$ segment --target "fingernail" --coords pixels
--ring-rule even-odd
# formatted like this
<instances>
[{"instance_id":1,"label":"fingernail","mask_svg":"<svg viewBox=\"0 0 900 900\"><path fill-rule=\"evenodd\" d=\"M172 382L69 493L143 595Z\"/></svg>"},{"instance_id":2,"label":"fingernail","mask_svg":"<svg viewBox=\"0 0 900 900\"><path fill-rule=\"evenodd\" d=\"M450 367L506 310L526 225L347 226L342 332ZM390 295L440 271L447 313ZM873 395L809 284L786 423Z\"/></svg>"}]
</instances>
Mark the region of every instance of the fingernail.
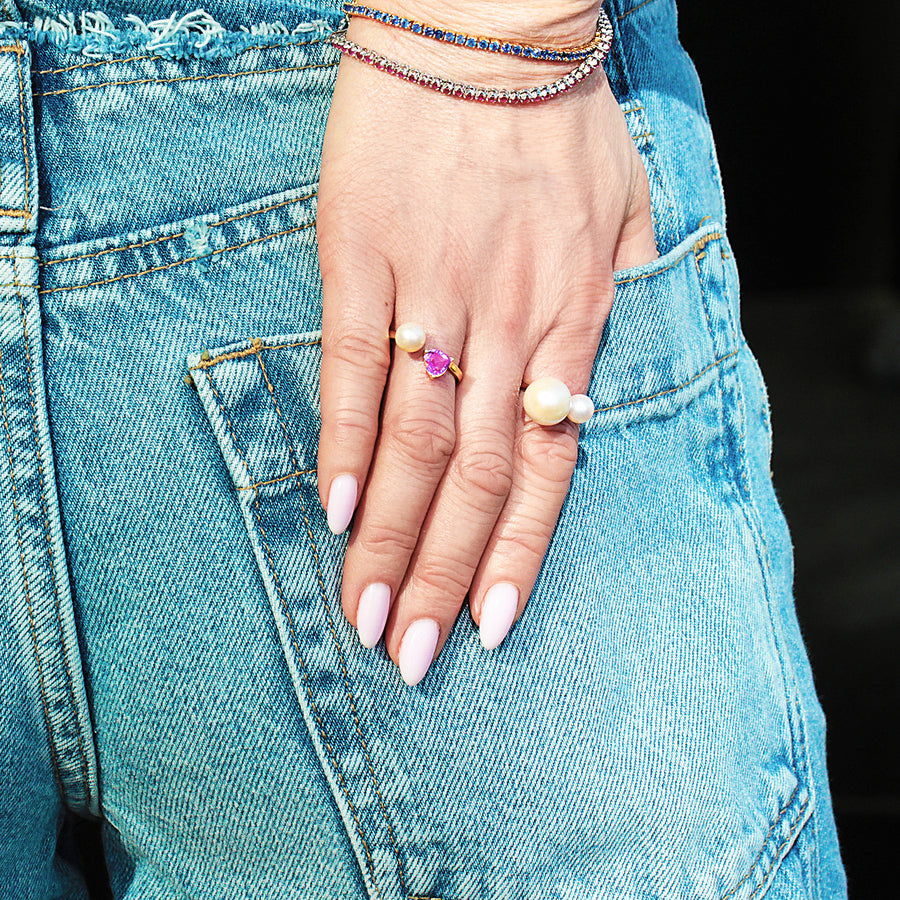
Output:
<instances>
[{"instance_id":1,"label":"fingernail","mask_svg":"<svg viewBox=\"0 0 900 900\"><path fill-rule=\"evenodd\" d=\"M357 628L360 641L364 646L370 649L376 646L382 635L389 610L391 591L389 585L382 583L372 583L365 588L360 597L357 613Z\"/></svg>"},{"instance_id":2,"label":"fingernail","mask_svg":"<svg viewBox=\"0 0 900 900\"><path fill-rule=\"evenodd\" d=\"M433 660L440 630L438 622L430 618L417 619L409 625L402 639L399 652L399 666L402 678L410 686L414 686L425 676Z\"/></svg>"},{"instance_id":3,"label":"fingernail","mask_svg":"<svg viewBox=\"0 0 900 900\"><path fill-rule=\"evenodd\" d=\"M337 476L332 480L329 492L327 508L327 520L330 530L335 534L341 534L347 529L353 516L356 504L358 492L358 483L356 477L351 474L342 474Z\"/></svg>"},{"instance_id":4,"label":"fingernail","mask_svg":"<svg viewBox=\"0 0 900 900\"><path fill-rule=\"evenodd\" d=\"M485 649L491 650L497 647L505 638L514 620L519 600L519 592L516 586L510 583L499 583L492 586L484 596L481 612L479 633L481 642Z\"/></svg>"}]
</instances>

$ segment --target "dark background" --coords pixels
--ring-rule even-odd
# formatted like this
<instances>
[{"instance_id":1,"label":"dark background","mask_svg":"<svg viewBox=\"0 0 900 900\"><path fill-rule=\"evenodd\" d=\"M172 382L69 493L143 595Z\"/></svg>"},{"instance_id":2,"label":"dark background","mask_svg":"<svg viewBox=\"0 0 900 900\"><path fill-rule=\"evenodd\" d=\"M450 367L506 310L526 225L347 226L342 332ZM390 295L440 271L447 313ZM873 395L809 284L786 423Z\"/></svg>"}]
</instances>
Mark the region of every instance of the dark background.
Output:
<instances>
[{"instance_id":1,"label":"dark background","mask_svg":"<svg viewBox=\"0 0 900 900\"><path fill-rule=\"evenodd\" d=\"M888 871L900 837L900 740L892 722L900 709L900 479L900 270L898 266L900 129L898 100L900 5L896 0L872 0L854 10L836 2L758 4L743 0L710 4L681 0L681 39L700 71L716 138L728 201L728 227L743 279L743 328L766 376L773 413L775 484L795 539L797 607L829 727L829 760L838 827L853 900L896 899L896 876ZM97 858L97 838L92 826L77 825L64 835L65 852ZM98 885L96 898L109 895Z\"/></svg>"},{"instance_id":2,"label":"dark background","mask_svg":"<svg viewBox=\"0 0 900 900\"><path fill-rule=\"evenodd\" d=\"M742 276L743 329L768 381L774 432L773 466L775 486L792 531L795 548L795 597L828 727L830 769L838 829L853 900L894 900L899 895L893 866L900 836L900 740L894 721L900 710L900 243L900 55L897 50L900 4L895 0L872 0L854 9L837 2L759 4L741 1L711 5L681 0L681 39L699 70L716 139L728 203L728 228Z\"/></svg>"}]
</instances>

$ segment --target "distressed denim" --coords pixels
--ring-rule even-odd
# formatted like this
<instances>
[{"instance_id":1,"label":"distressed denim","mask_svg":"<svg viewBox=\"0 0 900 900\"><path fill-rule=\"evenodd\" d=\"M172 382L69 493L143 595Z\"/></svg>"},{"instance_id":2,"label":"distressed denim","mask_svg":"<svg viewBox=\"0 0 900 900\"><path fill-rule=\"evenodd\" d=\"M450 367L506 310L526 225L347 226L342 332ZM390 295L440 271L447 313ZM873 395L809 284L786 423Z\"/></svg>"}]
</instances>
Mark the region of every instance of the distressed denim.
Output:
<instances>
[{"instance_id":1,"label":"distressed denim","mask_svg":"<svg viewBox=\"0 0 900 900\"><path fill-rule=\"evenodd\" d=\"M327 530L316 487L321 298L314 231L318 166L338 55L324 40L341 19L337 3L221 0L177 14L158 0L128 0L87 12L62 0L7 2L0 38L0 420L0 785L0 897L84 899L83 877L54 852L65 810L101 820L114 897L134 900L185 898L441 900L838 900L846 895L827 785L823 720L792 603L792 544L770 480L770 417L762 376L741 332L736 264L728 241L718 167L696 75L678 41L673 0L610 0L616 34L607 72L649 176L660 259L617 275L616 297L589 386L599 412L583 429L575 478L529 606L500 648L487 653L465 608L425 680L409 689L384 651L363 649L338 604L344 540Z\"/></svg>"}]
</instances>

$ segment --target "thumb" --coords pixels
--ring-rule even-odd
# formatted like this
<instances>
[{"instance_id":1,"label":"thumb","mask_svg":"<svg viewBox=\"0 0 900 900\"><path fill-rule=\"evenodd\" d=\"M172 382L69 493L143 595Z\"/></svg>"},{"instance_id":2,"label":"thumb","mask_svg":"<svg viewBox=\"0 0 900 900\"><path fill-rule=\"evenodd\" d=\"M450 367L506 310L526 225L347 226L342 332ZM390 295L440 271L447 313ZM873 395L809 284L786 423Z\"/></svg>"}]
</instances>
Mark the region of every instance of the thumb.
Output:
<instances>
[{"instance_id":1,"label":"thumb","mask_svg":"<svg viewBox=\"0 0 900 900\"><path fill-rule=\"evenodd\" d=\"M631 188L628 205L613 259L613 268L617 271L645 264L654 260L659 256L655 238L648 177L638 151L634 149L632 156L632 167Z\"/></svg>"}]
</instances>

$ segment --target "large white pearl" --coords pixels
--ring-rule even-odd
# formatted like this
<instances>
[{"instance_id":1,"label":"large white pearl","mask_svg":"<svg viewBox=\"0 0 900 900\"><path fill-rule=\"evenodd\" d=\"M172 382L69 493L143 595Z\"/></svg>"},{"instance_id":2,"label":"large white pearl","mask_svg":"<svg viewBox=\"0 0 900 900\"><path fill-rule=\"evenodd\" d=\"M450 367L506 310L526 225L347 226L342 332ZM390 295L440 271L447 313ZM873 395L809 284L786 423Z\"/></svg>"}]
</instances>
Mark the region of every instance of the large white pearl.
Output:
<instances>
[{"instance_id":1,"label":"large white pearl","mask_svg":"<svg viewBox=\"0 0 900 900\"><path fill-rule=\"evenodd\" d=\"M537 423L543 425L554 425L564 420L569 412L572 397L569 390L561 380L550 376L539 378L531 383L525 391L523 401L526 414Z\"/></svg>"},{"instance_id":2,"label":"large white pearl","mask_svg":"<svg viewBox=\"0 0 900 900\"><path fill-rule=\"evenodd\" d=\"M571 421L577 424L582 424L588 421L593 415L595 411L595 406L593 401L589 396L581 394L572 395L568 417Z\"/></svg>"},{"instance_id":3,"label":"large white pearl","mask_svg":"<svg viewBox=\"0 0 900 900\"><path fill-rule=\"evenodd\" d=\"M422 349L426 341L426 336L424 328L418 324L406 323L401 325L396 329L395 336L395 341L397 346L404 351L412 353Z\"/></svg>"}]
</instances>

